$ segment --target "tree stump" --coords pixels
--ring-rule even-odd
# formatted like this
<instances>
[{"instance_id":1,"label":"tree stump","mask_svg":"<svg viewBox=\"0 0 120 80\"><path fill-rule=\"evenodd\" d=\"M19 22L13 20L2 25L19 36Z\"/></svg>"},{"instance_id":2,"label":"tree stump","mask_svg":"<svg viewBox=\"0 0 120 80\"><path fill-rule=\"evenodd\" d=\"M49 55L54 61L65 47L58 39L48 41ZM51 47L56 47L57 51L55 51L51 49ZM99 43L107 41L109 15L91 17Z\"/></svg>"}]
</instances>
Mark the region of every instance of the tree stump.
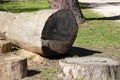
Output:
<instances>
[{"instance_id":1,"label":"tree stump","mask_svg":"<svg viewBox=\"0 0 120 80\"><path fill-rule=\"evenodd\" d=\"M61 66L63 73L58 77L63 78L63 80L120 80L120 62L114 60L109 58L93 57L83 57L79 58L67 58L59 61L59 65Z\"/></svg>"},{"instance_id":2,"label":"tree stump","mask_svg":"<svg viewBox=\"0 0 120 80\"><path fill-rule=\"evenodd\" d=\"M16 14L12 13L0 12L0 33L4 38L8 40L13 44L22 48L29 51L37 53L44 56L51 56L63 54L67 52L71 47L77 35L78 28L76 20L73 13L70 10L66 9L62 10L58 10L54 9L56 10L44 10L34 13L24 13Z\"/></svg>"},{"instance_id":3,"label":"tree stump","mask_svg":"<svg viewBox=\"0 0 120 80\"><path fill-rule=\"evenodd\" d=\"M9 52L12 46L13 45L9 42L11 41L1 40L0 41L0 53L3 54L1 53L5 53Z\"/></svg>"},{"instance_id":4,"label":"tree stump","mask_svg":"<svg viewBox=\"0 0 120 80\"><path fill-rule=\"evenodd\" d=\"M77 23L80 24L85 22L85 18L84 15L83 15L81 10L79 4L78 0L49 0L51 4L52 9L69 9L74 13Z\"/></svg>"},{"instance_id":5,"label":"tree stump","mask_svg":"<svg viewBox=\"0 0 120 80\"><path fill-rule=\"evenodd\" d=\"M20 80L25 77L27 76L27 59L21 57L15 56L9 56L11 57L5 56L0 56L0 80Z\"/></svg>"}]
</instances>

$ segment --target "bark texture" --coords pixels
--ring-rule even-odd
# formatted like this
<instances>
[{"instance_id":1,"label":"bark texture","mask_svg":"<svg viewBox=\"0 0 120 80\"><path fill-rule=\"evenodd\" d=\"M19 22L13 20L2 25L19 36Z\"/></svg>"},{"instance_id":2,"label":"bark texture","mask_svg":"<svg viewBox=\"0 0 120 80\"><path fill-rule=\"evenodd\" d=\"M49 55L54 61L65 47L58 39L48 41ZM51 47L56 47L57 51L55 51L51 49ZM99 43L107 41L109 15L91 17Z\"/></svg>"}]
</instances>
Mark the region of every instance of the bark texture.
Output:
<instances>
[{"instance_id":1,"label":"bark texture","mask_svg":"<svg viewBox=\"0 0 120 80\"><path fill-rule=\"evenodd\" d=\"M50 6L54 9L70 9L74 14L76 18L77 23L80 24L84 22L85 22L85 17L84 17L80 8L78 0L50 0L50 1L52 5Z\"/></svg>"},{"instance_id":2,"label":"bark texture","mask_svg":"<svg viewBox=\"0 0 120 80\"><path fill-rule=\"evenodd\" d=\"M0 35L1 33L3 37L8 40L15 45L16 45L26 50L28 50L39 54L45 56L52 56L60 54L63 54L67 52L71 47L76 37L78 28L77 25L75 18L73 14L70 10L65 9L63 10L45 10L35 13L25 13L17 14L2 12L0 12Z\"/></svg>"},{"instance_id":3,"label":"bark texture","mask_svg":"<svg viewBox=\"0 0 120 80\"><path fill-rule=\"evenodd\" d=\"M85 80L120 80L120 62L114 60L109 58L93 57L84 57L80 58L67 58L62 60L61 59L59 63L62 69L63 73L60 75L58 76L64 79L62 80L82 80L80 79Z\"/></svg>"},{"instance_id":4,"label":"bark texture","mask_svg":"<svg viewBox=\"0 0 120 80\"><path fill-rule=\"evenodd\" d=\"M11 50L12 46L13 45L9 42L11 41L1 40L0 41L0 54L9 52Z\"/></svg>"},{"instance_id":5,"label":"bark texture","mask_svg":"<svg viewBox=\"0 0 120 80\"><path fill-rule=\"evenodd\" d=\"M21 57L13 56L10 57L6 56L0 56L0 80L23 80L21 79L27 76L27 59Z\"/></svg>"}]
</instances>

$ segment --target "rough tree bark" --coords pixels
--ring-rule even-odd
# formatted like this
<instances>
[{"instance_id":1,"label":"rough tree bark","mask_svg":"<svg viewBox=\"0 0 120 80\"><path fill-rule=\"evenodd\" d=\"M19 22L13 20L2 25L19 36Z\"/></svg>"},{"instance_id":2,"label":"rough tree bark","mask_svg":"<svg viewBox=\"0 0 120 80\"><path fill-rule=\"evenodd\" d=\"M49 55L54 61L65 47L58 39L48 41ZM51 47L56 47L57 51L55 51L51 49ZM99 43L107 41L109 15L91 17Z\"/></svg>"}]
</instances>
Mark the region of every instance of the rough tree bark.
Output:
<instances>
[{"instance_id":1,"label":"rough tree bark","mask_svg":"<svg viewBox=\"0 0 120 80\"><path fill-rule=\"evenodd\" d=\"M62 69L63 73L60 75L58 76L60 77L64 79L62 80L120 80L120 62L114 60L109 58L93 57L84 57L80 58L67 58L59 61L59 63Z\"/></svg>"},{"instance_id":2,"label":"rough tree bark","mask_svg":"<svg viewBox=\"0 0 120 80\"><path fill-rule=\"evenodd\" d=\"M11 45L10 41L2 40L0 40L0 54L3 54L4 52L4 54L10 51L12 47L12 43Z\"/></svg>"},{"instance_id":3,"label":"rough tree bark","mask_svg":"<svg viewBox=\"0 0 120 80\"><path fill-rule=\"evenodd\" d=\"M77 25L74 15L70 10L66 9L62 10L45 10L35 13L25 13L17 14L2 12L0 12L0 34L5 38L15 45L16 45L22 48L39 54L45 56L52 56L66 53L68 50L72 45L76 37L78 28Z\"/></svg>"},{"instance_id":4,"label":"rough tree bark","mask_svg":"<svg viewBox=\"0 0 120 80\"><path fill-rule=\"evenodd\" d=\"M0 56L0 80L23 80L21 79L27 76L27 59L21 57L15 56Z\"/></svg>"},{"instance_id":5,"label":"rough tree bark","mask_svg":"<svg viewBox=\"0 0 120 80\"><path fill-rule=\"evenodd\" d=\"M70 9L74 14L76 18L77 23L80 24L84 22L85 22L85 17L84 17L80 8L78 0L50 0L51 6L53 9Z\"/></svg>"}]
</instances>

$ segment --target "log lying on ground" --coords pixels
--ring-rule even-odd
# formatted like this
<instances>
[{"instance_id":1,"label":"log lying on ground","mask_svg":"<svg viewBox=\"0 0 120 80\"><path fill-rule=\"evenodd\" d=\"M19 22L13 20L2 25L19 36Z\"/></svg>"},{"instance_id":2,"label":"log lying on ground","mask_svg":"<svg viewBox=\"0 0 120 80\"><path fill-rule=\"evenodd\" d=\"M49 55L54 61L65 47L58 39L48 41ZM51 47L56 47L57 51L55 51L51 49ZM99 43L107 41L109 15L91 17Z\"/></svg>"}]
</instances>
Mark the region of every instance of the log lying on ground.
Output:
<instances>
[{"instance_id":1,"label":"log lying on ground","mask_svg":"<svg viewBox=\"0 0 120 80\"><path fill-rule=\"evenodd\" d=\"M0 80L23 80L21 79L27 76L27 59L21 57L15 56L0 56Z\"/></svg>"},{"instance_id":2,"label":"log lying on ground","mask_svg":"<svg viewBox=\"0 0 120 80\"><path fill-rule=\"evenodd\" d=\"M66 53L67 51L72 45L76 37L78 28L77 25L75 18L73 14L70 10L65 9L63 10L45 10L35 13L25 13L17 14L2 12L0 12L0 34L5 38L15 45L16 45L22 48L39 54L44 56L48 56L62 54Z\"/></svg>"},{"instance_id":3,"label":"log lying on ground","mask_svg":"<svg viewBox=\"0 0 120 80\"><path fill-rule=\"evenodd\" d=\"M60 75L58 76L60 77L64 79L62 80L120 80L120 62L117 61L109 58L93 57L84 57L80 58L67 58L59 61L59 63L62 69L63 73Z\"/></svg>"}]
</instances>

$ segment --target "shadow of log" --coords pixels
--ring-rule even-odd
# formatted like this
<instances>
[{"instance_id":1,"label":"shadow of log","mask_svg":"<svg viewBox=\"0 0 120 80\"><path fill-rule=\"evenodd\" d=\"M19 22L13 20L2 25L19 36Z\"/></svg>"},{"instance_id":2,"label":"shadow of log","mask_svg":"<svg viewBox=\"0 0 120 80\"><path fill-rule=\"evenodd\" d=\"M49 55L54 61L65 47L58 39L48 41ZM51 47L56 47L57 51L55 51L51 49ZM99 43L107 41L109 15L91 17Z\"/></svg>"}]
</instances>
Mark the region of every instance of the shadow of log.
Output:
<instances>
[{"instance_id":1,"label":"shadow of log","mask_svg":"<svg viewBox=\"0 0 120 80\"><path fill-rule=\"evenodd\" d=\"M93 18L88 18L85 20L120 20L120 15L116 15L118 16L105 17Z\"/></svg>"},{"instance_id":2,"label":"shadow of log","mask_svg":"<svg viewBox=\"0 0 120 80\"><path fill-rule=\"evenodd\" d=\"M72 57L76 56L80 57L87 56L99 53L99 54L102 53L101 51L91 50L83 48L78 47L74 47L74 45L67 53L62 55L56 56L47 57L47 58L55 60L59 59L63 59L67 57Z\"/></svg>"},{"instance_id":3,"label":"shadow of log","mask_svg":"<svg viewBox=\"0 0 120 80\"><path fill-rule=\"evenodd\" d=\"M30 77L38 74L42 72L34 70L28 70L27 73L27 77Z\"/></svg>"},{"instance_id":4,"label":"shadow of log","mask_svg":"<svg viewBox=\"0 0 120 80\"><path fill-rule=\"evenodd\" d=\"M67 54L68 55L72 57L75 56L79 56L79 57L92 55L98 53L100 53L98 54L102 53L102 52L94 50L85 49L85 48L76 47L72 47Z\"/></svg>"}]
</instances>

